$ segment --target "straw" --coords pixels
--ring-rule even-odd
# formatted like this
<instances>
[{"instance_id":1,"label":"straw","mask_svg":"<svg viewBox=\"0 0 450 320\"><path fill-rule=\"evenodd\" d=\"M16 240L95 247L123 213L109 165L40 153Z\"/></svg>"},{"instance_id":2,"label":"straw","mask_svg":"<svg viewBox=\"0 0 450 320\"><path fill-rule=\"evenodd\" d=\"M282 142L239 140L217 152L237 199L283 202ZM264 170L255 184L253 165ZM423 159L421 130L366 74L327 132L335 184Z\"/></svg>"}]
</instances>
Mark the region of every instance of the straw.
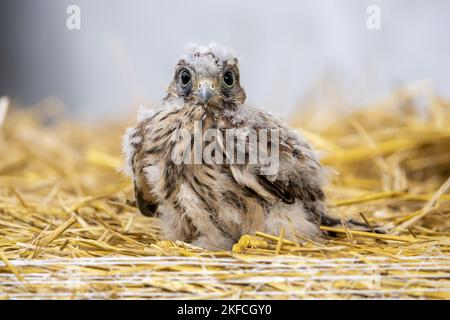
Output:
<instances>
[{"instance_id":1,"label":"straw","mask_svg":"<svg viewBox=\"0 0 450 320\"><path fill-rule=\"evenodd\" d=\"M323 152L322 163L334 173L325 189L329 213L345 222L340 226L321 228L337 236L310 240L300 234L288 239L284 229L274 236L260 230L254 235L243 235L230 251L208 251L180 241L167 241L160 233L159 219L141 216L136 209L133 188L129 178L122 176L119 166L123 163L120 147L121 137L126 127L134 124L134 115L127 120L87 122L66 118L58 106L49 101L33 108L19 109L3 97L0 101L0 298L19 299L209 299L294 299L298 298L319 299L399 298L406 299L450 299L450 101L433 95L420 84L397 89L387 98L355 111L319 110L314 105L307 105L296 116L290 124L306 136L312 145ZM371 231L357 230L344 221L349 218L368 224Z\"/></svg>"}]
</instances>

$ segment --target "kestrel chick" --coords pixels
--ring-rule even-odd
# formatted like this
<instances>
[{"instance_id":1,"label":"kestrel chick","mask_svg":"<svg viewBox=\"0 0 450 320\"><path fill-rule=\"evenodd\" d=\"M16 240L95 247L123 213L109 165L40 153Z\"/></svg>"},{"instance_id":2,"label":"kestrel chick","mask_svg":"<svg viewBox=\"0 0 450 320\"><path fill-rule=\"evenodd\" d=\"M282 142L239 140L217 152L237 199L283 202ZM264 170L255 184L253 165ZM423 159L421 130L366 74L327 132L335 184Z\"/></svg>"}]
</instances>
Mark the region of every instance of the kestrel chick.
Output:
<instances>
[{"instance_id":1,"label":"kestrel chick","mask_svg":"<svg viewBox=\"0 0 450 320\"><path fill-rule=\"evenodd\" d=\"M162 223L162 236L167 239L185 241L207 249L229 249L243 234L254 234L257 230L277 236L283 227L287 238L296 240L296 234L314 240L323 235L318 226L336 224L340 222L326 215L325 196L322 189L325 179L324 171L316 154L305 140L278 118L245 104L246 94L240 83L238 60L232 52L216 44L205 46L192 46L177 64L174 77L160 107L155 112L142 115L136 127L128 129L123 144L127 160L128 172L133 180L137 205L142 214L149 216L159 215Z\"/></svg>"}]
</instances>

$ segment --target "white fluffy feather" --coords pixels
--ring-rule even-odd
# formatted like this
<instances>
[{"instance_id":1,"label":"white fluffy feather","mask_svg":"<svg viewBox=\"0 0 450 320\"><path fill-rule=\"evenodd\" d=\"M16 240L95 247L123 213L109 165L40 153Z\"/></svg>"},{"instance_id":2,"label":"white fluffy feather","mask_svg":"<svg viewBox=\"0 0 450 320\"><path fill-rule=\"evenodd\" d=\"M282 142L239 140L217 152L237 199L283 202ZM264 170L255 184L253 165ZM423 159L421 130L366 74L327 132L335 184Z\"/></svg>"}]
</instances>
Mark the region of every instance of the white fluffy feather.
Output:
<instances>
[{"instance_id":1,"label":"white fluffy feather","mask_svg":"<svg viewBox=\"0 0 450 320\"><path fill-rule=\"evenodd\" d=\"M140 142L135 140L138 139L142 139L139 137L133 138L133 133L134 135L135 129L131 127L127 128L122 141L122 150L124 157L126 161L124 166L123 171L127 176L133 177L132 160L133 155L135 151L134 146L133 148L133 143L137 143Z\"/></svg>"},{"instance_id":2,"label":"white fluffy feather","mask_svg":"<svg viewBox=\"0 0 450 320\"><path fill-rule=\"evenodd\" d=\"M213 42L207 45L203 45L193 44L188 45L186 52L181 58L194 67L197 73L202 74L211 74L218 73L220 69L225 62L229 65L235 63L238 61L233 51L219 44ZM211 54L210 58L207 54Z\"/></svg>"}]
</instances>

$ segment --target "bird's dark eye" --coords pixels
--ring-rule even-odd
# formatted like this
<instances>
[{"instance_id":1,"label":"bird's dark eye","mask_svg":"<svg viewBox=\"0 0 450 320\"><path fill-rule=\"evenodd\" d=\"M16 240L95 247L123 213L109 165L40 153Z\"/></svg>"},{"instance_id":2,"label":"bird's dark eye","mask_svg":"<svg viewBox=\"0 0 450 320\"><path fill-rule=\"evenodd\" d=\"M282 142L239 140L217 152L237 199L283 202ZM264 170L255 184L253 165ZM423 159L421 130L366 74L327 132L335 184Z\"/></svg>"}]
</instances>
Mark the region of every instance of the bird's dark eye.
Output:
<instances>
[{"instance_id":1,"label":"bird's dark eye","mask_svg":"<svg viewBox=\"0 0 450 320\"><path fill-rule=\"evenodd\" d=\"M223 80L226 85L230 87L234 85L234 80L235 82L233 74L231 71L226 71L224 75Z\"/></svg>"},{"instance_id":2,"label":"bird's dark eye","mask_svg":"<svg viewBox=\"0 0 450 320\"><path fill-rule=\"evenodd\" d=\"M186 86L187 85L189 84L191 80L191 76L189 71L187 70L183 70L181 73L180 77L182 85Z\"/></svg>"}]
</instances>

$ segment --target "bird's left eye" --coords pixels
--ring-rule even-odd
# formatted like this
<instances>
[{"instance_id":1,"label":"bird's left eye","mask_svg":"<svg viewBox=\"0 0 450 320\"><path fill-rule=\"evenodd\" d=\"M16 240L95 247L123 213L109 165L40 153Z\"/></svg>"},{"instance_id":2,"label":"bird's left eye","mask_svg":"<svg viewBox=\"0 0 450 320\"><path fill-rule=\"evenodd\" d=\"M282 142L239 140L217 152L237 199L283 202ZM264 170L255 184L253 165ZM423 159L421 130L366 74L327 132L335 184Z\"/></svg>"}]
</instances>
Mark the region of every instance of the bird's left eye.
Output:
<instances>
[{"instance_id":1,"label":"bird's left eye","mask_svg":"<svg viewBox=\"0 0 450 320\"><path fill-rule=\"evenodd\" d=\"M234 76L232 72L230 71L226 71L224 75L223 80L226 85L230 87L234 85Z\"/></svg>"}]
</instances>

